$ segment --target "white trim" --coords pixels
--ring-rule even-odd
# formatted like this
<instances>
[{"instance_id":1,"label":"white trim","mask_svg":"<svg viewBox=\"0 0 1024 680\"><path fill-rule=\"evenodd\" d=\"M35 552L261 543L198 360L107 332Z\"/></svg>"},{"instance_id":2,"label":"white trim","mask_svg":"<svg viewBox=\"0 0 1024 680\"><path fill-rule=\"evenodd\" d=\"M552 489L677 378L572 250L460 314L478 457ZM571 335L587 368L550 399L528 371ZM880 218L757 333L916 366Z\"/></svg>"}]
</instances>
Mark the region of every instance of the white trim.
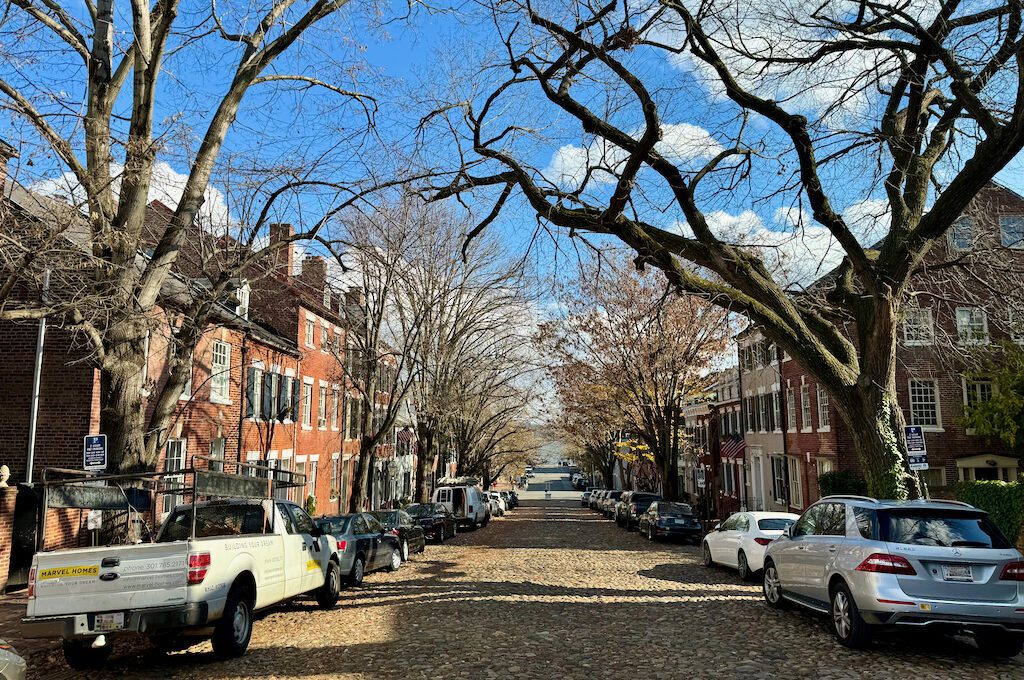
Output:
<instances>
[{"instance_id":1,"label":"white trim","mask_svg":"<svg viewBox=\"0 0 1024 680\"><path fill-rule=\"evenodd\" d=\"M297 455L293 457L296 464L305 464L307 460L307 455Z\"/></svg>"},{"instance_id":2,"label":"white trim","mask_svg":"<svg viewBox=\"0 0 1024 680\"><path fill-rule=\"evenodd\" d=\"M267 452L266 460L275 460L279 458L278 452L274 450L271 450Z\"/></svg>"},{"instance_id":3,"label":"white trim","mask_svg":"<svg viewBox=\"0 0 1024 680\"><path fill-rule=\"evenodd\" d=\"M333 452L331 455L331 460L336 460L340 459L340 452Z\"/></svg>"},{"instance_id":4,"label":"white trim","mask_svg":"<svg viewBox=\"0 0 1024 680\"><path fill-rule=\"evenodd\" d=\"M319 462L319 458L320 458L319 454L310 454L307 459L311 462Z\"/></svg>"},{"instance_id":5,"label":"white trim","mask_svg":"<svg viewBox=\"0 0 1024 680\"><path fill-rule=\"evenodd\" d=\"M908 398L907 403L907 423L911 425L916 425L913 421L913 407L911 383L914 381L927 381L932 383L934 388L936 415L936 425L921 425L923 432L944 432L942 416L941 397L939 386L939 382L937 378L923 377L909 377L907 381Z\"/></svg>"},{"instance_id":6,"label":"white trim","mask_svg":"<svg viewBox=\"0 0 1024 680\"><path fill-rule=\"evenodd\" d=\"M311 376L303 376L303 383L306 384L313 385L314 383L314 378Z\"/></svg>"},{"instance_id":7,"label":"white trim","mask_svg":"<svg viewBox=\"0 0 1024 680\"><path fill-rule=\"evenodd\" d=\"M246 451L246 462L252 461L256 461L260 460L261 456L259 451Z\"/></svg>"},{"instance_id":8,"label":"white trim","mask_svg":"<svg viewBox=\"0 0 1024 680\"><path fill-rule=\"evenodd\" d=\"M286 368L284 372L285 377L290 377L294 378L295 376L295 369L291 368Z\"/></svg>"},{"instance_id":9,"label":"white trim","mask_svg":"<svg viewBox=\"0 0 1024 680\"><path fill-rule=\"evenodd\" d=\"M319 380L318 382L318 386L322 387L326 387L328 386L328 382L324 380Z\"/></svg>"},{"instance_id":10,"label":"white trim","mask_svg":"<svg viewBox=\"0 0 1024 680\"><path fill-rule=\"evenodd\" d=\"M252 360L250 367L259 369L265 371L265 362L261 360Z\"/></svg>"},{"instance_id":11,"label":"white trim","mask_svg":"<svg viewBox=\"0 0 1024 680\"><path fill-rule=\"evenodd\" d=\"M294 451L293 449L285 449L281 451L280 458L287 459L292 458Z\"/></svg>"}]
</instances>

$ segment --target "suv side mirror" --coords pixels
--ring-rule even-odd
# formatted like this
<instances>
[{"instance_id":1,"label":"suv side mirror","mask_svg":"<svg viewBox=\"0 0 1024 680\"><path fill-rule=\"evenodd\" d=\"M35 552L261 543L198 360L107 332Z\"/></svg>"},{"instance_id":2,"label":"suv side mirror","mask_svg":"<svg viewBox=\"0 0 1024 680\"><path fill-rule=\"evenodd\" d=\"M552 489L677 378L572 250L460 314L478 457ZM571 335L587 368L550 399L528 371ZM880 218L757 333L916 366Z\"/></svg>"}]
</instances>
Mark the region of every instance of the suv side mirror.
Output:
<instances>
[{"instance_id":1,"label":"suv side mirror","mask_svg":"<svg viewBox=\"0 0 1024 680\"><path fill-rule=\"evenodd\" d=\"M788 538L792 538L793 534L793 529L795 525L790 524L792 525L787 526L785 530L783 532L783 536L787 537Z\"/></svg>"},{"instance_id":2,"label":"suv side mirror","mask_svg":"<svg viewBox=\"0 0 1024 680\"><path fill-rule=\"evenodd\" d=\"M326 532L319 526L314 525L310 533L311 537L318 538L325 535Z\"/></svg>"}]
</instances>

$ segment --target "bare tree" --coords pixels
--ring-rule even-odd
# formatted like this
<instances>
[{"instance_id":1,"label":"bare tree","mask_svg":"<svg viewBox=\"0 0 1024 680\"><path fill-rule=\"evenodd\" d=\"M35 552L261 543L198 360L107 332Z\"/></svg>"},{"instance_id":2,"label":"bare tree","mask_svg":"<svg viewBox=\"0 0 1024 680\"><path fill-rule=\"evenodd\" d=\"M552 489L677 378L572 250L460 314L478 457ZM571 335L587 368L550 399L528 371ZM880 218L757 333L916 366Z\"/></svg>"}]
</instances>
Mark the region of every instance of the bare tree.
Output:
<instances>
[{"instance_id":1,"label":"bare tree","mask_svg":"<svg viewBox=\"0 0 1024 680\"><path fill-rule=\"evenodd\" d=\"M285 206L294 213L297 191L321 191L319 212L296 238L312 238L342 203L361 191L359 183L341 185L325 181L314 171L327 162L323 155L277 164L267 155L263 139L250 128L246 139L224 151L233 125L256 110L243 104L254 97L257 110L273 96L288 97L309 89L357 106L364 128L372 121L373 99L347 88L320 51L312 61L301 48L303 37L325 28L324 20L344 7L348 0L268 0L257 3L211 2L205 12L180 7L178 0L133 0L125 12L112 0L83 3L88 12L79 13L51 0L9 0L0 29L9 58L0 70L0 99L26 132L20 146L44 162L52 177L65 174L49 186L65 188L70 208L17 215L18 237L4 242L5 284L0 289L0 320L21 320L49 316L80 334L102 376L102 429L108 436L114 465L121 470L153 469L192 362L192 351L211 320L212 311L230 297L252 263L266 258L272 248L257 246L268 224ZM142 366L159 305L174 309L173 342L178 345L163 392L146 397ZM177 160L186 167L173 207L165 218L151 219L149 206L167 159ZM202 61L206 82L227 81L204 109L192 84L176 89L164 63L186 69ZM222 172L224 193L237 197L226 214L218 214L211 183ZM40 271L54 271L67 260L78 260L45 292ZM191 249L203 263L202 276L182 263L181 252ZM61 251L46 259L38 253ZM232 224L231 212L245 227Z\"/></svg>"},{"instance_id":2,"label":"bare tree","mask_svg":"<svg viewBox=\"0 0 1024 680\"><path fill-rule=\"evenodd\" d=\"M457 131L462 165L434 197L495 192L487 224L518 194L545 223L578 234L604 235L620 240L636 252L638 265L657 266L679 292L695 294L748 316L824 385L849 431L872 494L899 499L920 494L917 475L909 470L895 380L897 331L908 286L926 258L979 191L1024 148L1024 50L1021 3L1011 0L981 6L950 0L928 3L876 3L853 0L821 3L715 0L693 4L670 0L629 3L576 1L543 13L526 1L490 4L504 57L497 86L491 69L427 118ZM716 210L730 202L750 208L786 208L794 217L788 233L801 240L817 231L842 258L834 272L810 292L779 276L770 253L743 240ZM533 164L541 134L551 135L559 115L583 130L585 145L568 149L581 164L579 172L564 173L564 162L545 169ZM877 238L860 230L841 205L873 200ZM663 68L649 68L652 59L668 61ZM520 96L535 103L529 107L514 104Z\"/></svg>"}]
</instances>

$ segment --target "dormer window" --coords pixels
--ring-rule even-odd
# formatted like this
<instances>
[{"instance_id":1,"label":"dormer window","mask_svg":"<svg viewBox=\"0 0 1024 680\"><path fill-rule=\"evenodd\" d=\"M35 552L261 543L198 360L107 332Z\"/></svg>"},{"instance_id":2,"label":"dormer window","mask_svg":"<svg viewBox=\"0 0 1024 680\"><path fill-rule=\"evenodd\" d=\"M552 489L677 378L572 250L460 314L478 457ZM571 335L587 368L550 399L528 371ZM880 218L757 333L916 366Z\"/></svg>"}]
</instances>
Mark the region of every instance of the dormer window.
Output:
<instances>
[{"instance_id":1,"label":"dormer window","mask_svg":"<svg viewBox=\"0 0 1024 680\"><path fill-rule=\"evenodd\" d=\"M964 251L969 250L973 247L975 227L974 220L968 217L961 217L952 224L949 231L949 244L952 249L958 251Z\"/></svg>"},{"instance_id":2,"label":"dormer window","mask_svg":"<svg viewBox=\"0 0 1024 680\"><path fill-rule=\"evenodd\" d=\"M251 288L248 282L243 282L236 292L236 295L238 302L236 309L236 314L244 319L248 319L248 315L250 299Z\"/></svg>"}]
</instances>

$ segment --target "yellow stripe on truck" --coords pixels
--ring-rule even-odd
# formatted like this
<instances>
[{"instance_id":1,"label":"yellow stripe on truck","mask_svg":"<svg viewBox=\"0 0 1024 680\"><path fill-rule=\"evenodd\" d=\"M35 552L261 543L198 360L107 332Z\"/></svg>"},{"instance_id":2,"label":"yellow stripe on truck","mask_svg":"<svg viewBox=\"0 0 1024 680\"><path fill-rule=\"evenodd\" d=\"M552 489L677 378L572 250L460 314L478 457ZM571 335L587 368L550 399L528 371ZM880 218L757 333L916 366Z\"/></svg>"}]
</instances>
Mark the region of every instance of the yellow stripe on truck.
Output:
<instances>
[{"instance_id":1,"label":"yellow stripe on truck","mask_svg":"<svg viewBox=\"0 0 1024 680\"><path fill-rule=\"evenodd\" d=\"M44 569L39 572L38 578L41 580L60 578L71 578L94 577L99 575L99 565L78 565Z\"/></svg>"},{"instance_id":2,"label":"yellow stripe on truck","mask_svg":"<svg viewBox=\"0 0 1024 680\"><path fill-rule=\"evenodd\" d=\"M308 560L306 565L307 571L315 570L320 568L320 563L316 560Z\"/></svg>"}]
</instances>

